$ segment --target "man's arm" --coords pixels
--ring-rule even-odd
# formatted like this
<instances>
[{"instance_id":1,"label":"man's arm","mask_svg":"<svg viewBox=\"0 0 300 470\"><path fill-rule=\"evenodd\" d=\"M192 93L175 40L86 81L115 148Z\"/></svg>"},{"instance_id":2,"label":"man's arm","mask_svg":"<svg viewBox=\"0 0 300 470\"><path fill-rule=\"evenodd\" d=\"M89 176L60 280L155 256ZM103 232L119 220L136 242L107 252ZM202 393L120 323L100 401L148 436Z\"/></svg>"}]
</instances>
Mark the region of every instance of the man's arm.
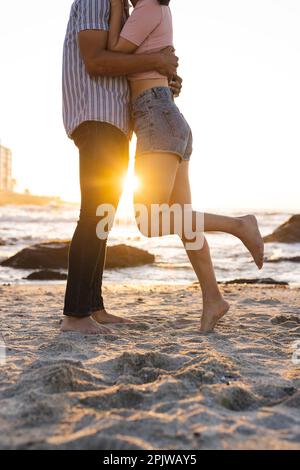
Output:
<instances>
[{"instance_id":1,"label":"man's arm","mask_svg":"<svg viewBox=\"0 0 300 470\"><path fill-rule=\"evenodd\" d=\"M106 50L108 38L108 32L101 30L83 30L78 33L78 41L80 52L88 73L92 76L121 76L156 70L163 75L170 77L176 75L178 64L178 59L171 48L167 48L159 52L150 54L128 54L113 52Z\"/></svg>"}]
</instances>

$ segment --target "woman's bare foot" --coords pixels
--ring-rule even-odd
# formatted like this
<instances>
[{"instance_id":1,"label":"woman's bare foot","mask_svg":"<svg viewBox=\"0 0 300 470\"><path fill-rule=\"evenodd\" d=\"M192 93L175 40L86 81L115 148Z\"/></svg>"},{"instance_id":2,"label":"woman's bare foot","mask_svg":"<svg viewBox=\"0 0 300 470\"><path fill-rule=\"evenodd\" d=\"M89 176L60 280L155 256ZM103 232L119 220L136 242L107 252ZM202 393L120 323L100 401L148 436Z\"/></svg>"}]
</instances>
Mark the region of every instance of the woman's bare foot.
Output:
<instances>
[{"instance_id":1,"label":"woman's bare foot","mask_svg":"<svg viewBox=\"0 0 300 470\"><path fill-rule=\"evenodd\" d=\"M219 300L209 301L205 301L203 305L203 313L201 318L201 322L200 331L204 333L212 332L217 323L228 311L230 307L229 303L221 297Z\"/></svg>"},{"instance_id":2,"label":"woman's bare foot","mask_svg":"<svg viewBox=\"0 0 300 470\"><path fill-rule=\"evenodd\" d=\"M101 327L90 317L79 318L75 317L66 316L63 320L61 326L61 332L78 332L84 334L96 335L103 334L107 334L112 332L106 327Z\"/></svg>"},{"instance_id":3,"label":"woman's bare foot","mask_svg":"<svg viewBox=\"0 0 300 470\"><path fill-rule=\"evenodd\" d=\"M101 311L97 311L92 314L92 318L99 324L121 324L132 323L131 321L125 318L122 318L115 315L110 314L104 310L99 310Z\"/></svg>"},{"instance_id":4,"label":"woman's bare foot","mask_svg":"<svg viewBox=\"0 0 300 470\"><path fill-rule=\"evenodd\" d=\"M239 217L241 224L239 229L237 235L244 244L251 254L258 268L262 269L264 261L264 243L260 233L256 217L253 215L246 215L248 216Z\"/></svg>"}]
</instances>

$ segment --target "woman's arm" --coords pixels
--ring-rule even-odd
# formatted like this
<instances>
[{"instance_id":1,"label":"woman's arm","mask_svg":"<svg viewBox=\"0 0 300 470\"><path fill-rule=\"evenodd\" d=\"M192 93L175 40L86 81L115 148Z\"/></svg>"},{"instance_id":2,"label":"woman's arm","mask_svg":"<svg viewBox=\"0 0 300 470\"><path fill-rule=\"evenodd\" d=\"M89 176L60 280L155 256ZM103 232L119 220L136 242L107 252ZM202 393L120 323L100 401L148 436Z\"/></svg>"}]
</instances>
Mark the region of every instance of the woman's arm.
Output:
<instances>
[{"instance_id":1,"label":"woman's arm","mask_svg":"<svg viewBox=\"0 0 300 470\"><path fill-rule=\"evenodd\" d=\"M120 35L122 28L122 19L124 12L124 5L123 0L110 0L111 5L110 28L108 38L108 50L115 52L132 53L136 50L138 46L120 37Z\"/></svg>"}]
</instances>

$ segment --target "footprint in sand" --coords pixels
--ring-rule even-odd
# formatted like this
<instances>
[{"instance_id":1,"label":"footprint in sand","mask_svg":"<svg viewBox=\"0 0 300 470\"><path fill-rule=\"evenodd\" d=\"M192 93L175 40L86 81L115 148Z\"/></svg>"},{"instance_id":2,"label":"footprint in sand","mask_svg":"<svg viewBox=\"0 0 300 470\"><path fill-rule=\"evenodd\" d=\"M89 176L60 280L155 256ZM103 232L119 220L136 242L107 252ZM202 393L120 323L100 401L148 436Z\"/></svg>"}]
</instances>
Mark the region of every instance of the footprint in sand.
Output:
<instances>
[{"instance_id":1,"label":"footprint in sand","mask_svg":"<svg viewBox=\"0 0 300 470\"><path fill-rule=\"evenodd\" d=\"M296 391L297 391L295 387L291 386L278 385L274 384L265 384L267 385L262 385L254 387L254 393L261 398L261 406L267 406L271 407L281 403L284 403L295 396Z\"/></svg>"},{"instance_id":2,"label":"footprint in sand","mask_svg":"<svg viewBox=\"0 0 300 470\"><path fill-rule=\"evenodd\" d=\"M44 394L52 394L68 392L76 392L99 389L104 383L103 377L86 371L83 365L80 361L62 360L55 360L46 362L41 361L37 361L22 374L17 384L8 393L14 394L17 393L22 393L29 388L32 390L42 390Z\"/></svg>"},{"instance_id":3,"label":"footprint in sand","mask_svg":"<svg viewBox=\"0 0 300 470\"><path fill-rule=\"evenodd\" d=\"M287 328L294 331L296 333L298 332L293 329L299 329L300 321L300 317L295 316L291 315L277 315L270 320L273 325L277 325L281 327Z\"/></svg>"},{"instance_id":4,"label":"footprint in sand","mask_svg":"<svg viewBox=\"0 0 300 470\"><path fill-rule=\"evenodd\" d=\"M95 393L89 395L80 399L80 403L85 406L99 410L104 411L114 409L138 409L147 396L134 388L124 385L119 388L114 387L108 388L102 391Z\"/></svg>"},{"instance_id":5,"label":"footprint in sand","mask_svg":"<svg viewBox=\"0 0 300 470\"><path fill-rule=\"evenodd\" d=\"M252 410L259 407L259 399L251 392L245 388L236 385L234 386L229 386L228 388L224 388L217 397L217 401L220 405L229 410L239 412L241 411Z\"/></svg>"},{"instance_id":6,"label":"footprint in sand","mask_svg":"<svg viewBox=\"0 0 300 470\"><path fill-rule=\"evenodd\" d=\"M268 305L278 305L282 303L279 300L275 299L270 298L272 299L268 299L258 300L256 302L257 304Z\"/></svg>"},{"instance_id":7,"label":"footprint in sand","mask_svg":"<svg viewBox=\"0 0 300 470\"><path fill-rule=\"evenodd\" d=\"M298 392L296 393L285 401L283 404L283 405L288 407L291 408L295 408L300 409L300 392Z\"/></svg>"},{"instance_id":8,"label":"footprint in sand","mask_svg":"<svg viewBox=\"0 0 300 470\"><path fill-rule=\"evenodd\" d=\"M167 354L159 352L149 352L141 353L137 351L133 352L125 352L114 358L106 361L105 365L106 373L109 369L111 374L112 374L116 384L121 376L126 383L141 384L145 384L155 382L160 376L168 373L172 373L183 366L189 359L189 357L175 354Z\"/></svg>"}]
</instances>

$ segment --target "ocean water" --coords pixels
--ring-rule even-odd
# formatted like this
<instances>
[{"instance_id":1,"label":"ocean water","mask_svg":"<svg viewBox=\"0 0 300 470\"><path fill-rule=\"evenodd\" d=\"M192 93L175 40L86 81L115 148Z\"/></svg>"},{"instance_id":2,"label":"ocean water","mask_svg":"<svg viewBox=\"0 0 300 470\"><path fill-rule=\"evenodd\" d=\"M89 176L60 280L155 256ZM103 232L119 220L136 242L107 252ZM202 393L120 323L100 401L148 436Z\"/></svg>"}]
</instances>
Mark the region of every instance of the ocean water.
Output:
<instances>
[{"instance_id":1,"label":"ocean water","mask_svg":"<svg viewBox=\"0 0 300 470\"><path fill-rule=\"evenodd\" d=\"M111 282L140 284L159 284L166 283L183 284L197 280L180 241L177 236L149 239L141 236L134 224L119 224L112 230L109 240L110 244L123 243L147 250L155 255L157 261L153 265L134 268L119 269L105 271L104 281ZM0 206L0 261L15 254L20 250L32 244L55 239L70 239L73 233L78 216L78 207L66 205L61 207L49 206L45 207L29 206L18 207L14 206ZM266 277L271 277L276 280L289 282L293 286L300 285L300 264L288 262L274 263L266 263L262 271L257 270L247 251L238 239L226 234L208 234L207 238L211 248L211 252L218 280L223 281L239 278ZM262 234L269 234L279 225L288 219L293 214L271 212L257 214ZM265 252L267 258L290 257L300 255L300 244L266 244ZM0 283L33 283L23 279L33 270L22 270L0 267Z\"/></svg>"}]
</instances>

